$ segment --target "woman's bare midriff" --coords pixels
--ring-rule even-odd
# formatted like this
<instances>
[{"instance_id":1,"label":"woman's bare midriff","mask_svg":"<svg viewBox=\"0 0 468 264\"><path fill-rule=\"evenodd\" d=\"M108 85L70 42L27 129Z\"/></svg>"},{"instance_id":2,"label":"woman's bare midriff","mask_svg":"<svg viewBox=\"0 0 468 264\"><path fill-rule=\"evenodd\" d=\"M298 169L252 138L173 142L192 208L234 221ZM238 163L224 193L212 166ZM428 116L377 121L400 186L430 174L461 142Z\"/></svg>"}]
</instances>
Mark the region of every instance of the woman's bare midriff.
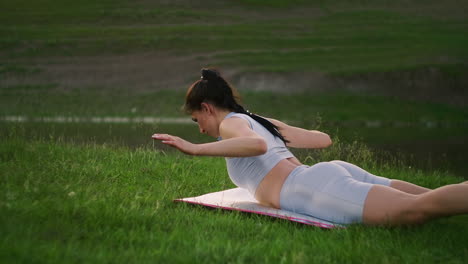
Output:
<instances>
[{"instance_id":1,"label":"woman's bare midriff","mask_svg":"<svg viewBox=\"0 0 468 264\"><path fill-rule=\"evenodd\" d=\"M264 178L260 183L257 189L255 194L255 198L263 205L280 209L280 194L283 184L288 176L297 166L302 165L296 158L288 158L280 161Z\"/></svg>"}]
</instances>

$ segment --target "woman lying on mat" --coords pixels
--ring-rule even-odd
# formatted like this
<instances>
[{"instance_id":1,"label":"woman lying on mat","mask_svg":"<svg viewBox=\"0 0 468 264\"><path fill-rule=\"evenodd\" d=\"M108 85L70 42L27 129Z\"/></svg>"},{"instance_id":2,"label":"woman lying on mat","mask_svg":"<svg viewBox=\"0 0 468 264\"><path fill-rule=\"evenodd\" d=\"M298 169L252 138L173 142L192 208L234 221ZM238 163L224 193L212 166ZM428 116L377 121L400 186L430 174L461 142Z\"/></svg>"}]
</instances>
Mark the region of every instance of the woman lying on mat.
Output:
<instances>
[{"instance_id":1,"label":"woman lying on mat","mask_svg":"<svg viewBox=\"0 0 468 264\"><path fill-rule=\"evenodd\" d=\"M164 134L155 134L151 137L190 155L215 156L226 157L228 173L232 181L238 186L249 190L261 204L311 216L342 224L354 223L395 225L421 223L437 217L468 213L468 183L448 185L432 190L403 181L390 179L374 175L352 164L342 161L321 162L311 166L303 165L286 147L301 148L325 148L333 144L328 135L318 131L312 131L288 125L278 120L261 117L247 111L239 104L237 95L234 90L216 70L202 69L202 78L190 86L186 95L184 108L198 124L201 133L217 138L217 142L202 144L194 144L175 136Z\"/></svg>"}]
</instances>

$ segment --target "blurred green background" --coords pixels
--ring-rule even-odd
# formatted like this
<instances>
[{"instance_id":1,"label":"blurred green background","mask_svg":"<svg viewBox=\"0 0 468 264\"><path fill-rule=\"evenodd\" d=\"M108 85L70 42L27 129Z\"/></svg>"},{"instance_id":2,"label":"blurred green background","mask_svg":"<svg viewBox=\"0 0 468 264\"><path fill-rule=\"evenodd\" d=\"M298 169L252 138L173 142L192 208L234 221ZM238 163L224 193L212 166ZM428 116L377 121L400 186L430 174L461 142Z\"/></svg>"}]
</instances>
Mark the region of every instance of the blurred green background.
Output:
<instances>
[{"instance_id":1,"label":"blurred green background","mask_svg":"<svg viewBox=\"0 0 468 264\"><path fill-rule=\"evenodd\" d=\"M379 153L381 159L399 157L411 166L427 170L447 170L459 176L467 177L468 168L464 154L467 148L468 114L467 106L468 90L468 4L464 1L386 1L382 0L366 1L254 1L193 1L67 0L61 1L43 0L33 1L0 1L0 134L20 134L27 138L60 138L72 142L114 143L132 147L152 144L150 137L155 132L174 133L193 141L202 142L212 140L199 135L196 125L138 121L141 117L164 118L185 118L179 110L186 88L199 77L201 67L216 66L240 92L246 105L251 111L312 129L320 129L342 140L363 142ZM106 123L92 122L95 117L125 117L127 121ZM80 117L80 122L65 122L63 117ZM311 154L297 152L303 157Z\"/></svg>"}]
</instances>

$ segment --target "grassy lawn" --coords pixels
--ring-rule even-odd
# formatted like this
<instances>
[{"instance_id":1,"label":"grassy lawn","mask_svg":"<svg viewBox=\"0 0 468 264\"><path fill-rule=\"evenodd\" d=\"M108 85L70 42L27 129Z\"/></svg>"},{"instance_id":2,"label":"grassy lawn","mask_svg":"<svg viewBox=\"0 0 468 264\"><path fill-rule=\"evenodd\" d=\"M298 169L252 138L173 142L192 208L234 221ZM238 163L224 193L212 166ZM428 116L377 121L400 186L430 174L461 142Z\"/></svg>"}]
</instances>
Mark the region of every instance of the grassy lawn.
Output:
<instances>
[{"instance_id":1,"label":"grassy lawn","mask_svg":"<svg viewBox=\"0 0 468 264\"><path fill-rule=\"evenodd\" d=\"M16 136L7 136L0 142L0 234L0 258L2 263L61 263L98 262L129 263L182 262L212 262L357 263L377 262L382 263L464 263L468 257L468 241L467 216L460 216L437 220L418 227L384 228L353 225L348 228L329 231L261 216L207 209L183 204L173 204L172 199L197 195L233 187L227 175L223 158L203 158L182 156L174 153L157 151L148 147L132 150L116 146L66 144L57 139L49 140L26 140ZM360 145L348 145L341 143L320 152L320 160L338 159L351 161L377 174L410 181L431 188L463 180L447 174L435 171L429 174L399 166L395 160L377 166L373 160L371 151ZM310 164L319 160L310 157L306 162Z\"/></svg>"}]
</instances>

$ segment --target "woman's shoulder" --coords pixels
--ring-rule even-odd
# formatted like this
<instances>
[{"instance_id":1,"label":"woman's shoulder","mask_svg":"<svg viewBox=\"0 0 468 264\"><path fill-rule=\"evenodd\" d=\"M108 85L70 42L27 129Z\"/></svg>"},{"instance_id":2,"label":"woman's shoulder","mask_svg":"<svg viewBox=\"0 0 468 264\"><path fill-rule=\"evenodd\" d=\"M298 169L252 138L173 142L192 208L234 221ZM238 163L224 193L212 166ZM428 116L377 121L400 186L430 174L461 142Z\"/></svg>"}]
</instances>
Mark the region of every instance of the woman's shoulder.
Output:
<instances>
[{"instance_id":1,"label":"woman's shoulder","mask_svg":"<svg viewBox=\"0 0 468 264\"><path fill-rule=\"evenodd\" d=\"M247 115L239 113L229 113L220 124L220 130L221 128L232 129L236 129L234 128L244 125L248 125L252 129L252 125L250 120L249 120Z\"/></svg>"},{"instance_id":2,"label":"woman's shoulder","mask_svg":"<svg viewBox=\"0 0 468 264\"><path fill-rule=\"evenodd\" d=\"M241 118L233 117L235 118L227 118L223 120L220 124L219 129L219 134L221 139L226 139L234 137L238 137L247 136L249 137L254 136L258 136L258 134L253 129L251 124L248 120Z\"/></svg>"},{"instance_id":3,"label":"woman's shoulder","mask_svg":"<svg viewBox=\"0 0 468 264\"><path fill-rule=\"evenodd\" d=\"M238 117L243 119L247 119L249 116L243 113L231 112L224 118L227 119L234 117Z\"/></svg>"}]
</instances>

